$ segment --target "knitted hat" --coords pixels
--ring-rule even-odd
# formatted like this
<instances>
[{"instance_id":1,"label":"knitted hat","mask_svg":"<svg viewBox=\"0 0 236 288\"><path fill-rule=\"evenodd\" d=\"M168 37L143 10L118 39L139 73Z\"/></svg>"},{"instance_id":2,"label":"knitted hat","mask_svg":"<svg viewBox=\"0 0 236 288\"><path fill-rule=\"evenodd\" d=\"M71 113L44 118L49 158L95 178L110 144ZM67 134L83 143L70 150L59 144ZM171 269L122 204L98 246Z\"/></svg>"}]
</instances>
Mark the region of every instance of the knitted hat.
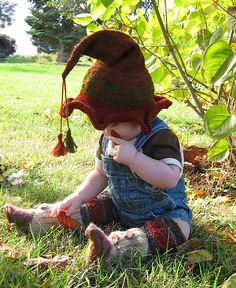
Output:
<instances>
[{"instance_id":1,"label":"knitted hat","mask_svg":"<svg viewBox=\"0 0 236 288\"><path fill-rule=\"evenodd\" d=\"M151 129L151 123L158 113L164 108L167 108L173 103L164 97L154 96L154 86L150 76L145 66L144 58L139 46L130 36L122 32L111 30L101 30L86 37L75 47L70 57L62 74L63 82L63 90L65 94L66 101L62 104L60 112L61 117L67 117L72 113L74 109L78 109L87 114L92 124L96 129L101 130L105 129L110 123L125 122L134 122L140 125L144 134L149 134ZM91 66L84 78L81 90L76 98L66 98L65 80L67 76L76 64L82 55L86 55L98 60ZM61 149L62 139L62 131L60 131L58 144L52 152L55 156L60 156L65 154L66 150ZM66 139L73 147L74 143L71 137L71 133L69 128ZM62 92L62 103L64 96Z\"/></svg>"}]
</instances>

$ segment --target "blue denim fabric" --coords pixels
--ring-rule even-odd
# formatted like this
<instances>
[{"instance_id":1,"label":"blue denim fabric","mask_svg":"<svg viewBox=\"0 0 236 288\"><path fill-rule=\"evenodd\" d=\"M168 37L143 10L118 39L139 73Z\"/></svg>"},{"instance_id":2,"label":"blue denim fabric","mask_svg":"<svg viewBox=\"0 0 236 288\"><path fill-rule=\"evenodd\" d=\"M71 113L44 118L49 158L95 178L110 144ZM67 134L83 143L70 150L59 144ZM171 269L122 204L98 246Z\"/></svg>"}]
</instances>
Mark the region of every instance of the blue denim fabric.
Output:
<instances>
[{"instance_id":1,"label":"blue denim fabric","mask_svg":"<svg viewBox=\"0 0 236 288\"><path fill-rule=\"evenodd\" d=\"M146 220L149 220L161 217L177 218L186 221L191 226L192 215L191 211L186 203L186 197L184 179L182 176L175 188L166 190L156 188L145 182L131 171L128 166L115 162L112 157L108 155L107 147L108 143L108 139L104 135L102 144L103 154L103 169L108 178L108 184L112 199L117 211L119 217L123 224L129 227L138 226L142 226ZM152 130L149 135L139 134L134 145L138 151L142 151L142 147L146 141L161 129L170 129L161 119L157 118L152 122Z\"/></svg>"}]
</instances>

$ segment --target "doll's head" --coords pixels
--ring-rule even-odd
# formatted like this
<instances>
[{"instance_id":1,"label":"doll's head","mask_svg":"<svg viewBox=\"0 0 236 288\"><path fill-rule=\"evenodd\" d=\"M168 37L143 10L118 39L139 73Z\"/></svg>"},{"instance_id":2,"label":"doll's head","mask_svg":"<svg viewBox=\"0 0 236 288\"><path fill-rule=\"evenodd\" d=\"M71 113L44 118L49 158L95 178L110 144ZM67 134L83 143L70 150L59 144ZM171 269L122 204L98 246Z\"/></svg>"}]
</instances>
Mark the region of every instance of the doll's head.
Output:
<instances>
[{"instance_id":1,"label":"doll's head","mask_svg":"<svg viewBox=\"0 0 236 288\"><path fill-rule=\"evenodd\" d=\"M65 99L66 100L62 106L60 112L61 117L67 117L72 113L74 109L78 109L87 114L93 126L99 130L103 130L109 125L113 123L130 122L140 125L141 129L144 134L149 134L151 129L151 124L155 117L164 108L168 108L172 102L163 97L154 96L154 85L145 65L144 57L139 46L135 40L125 33L113 30L101 30L86 37L75 47L67 63L64 71L62 75L64 84L67 76L76 64L82 55L86 55L98 60L89 68L83 80L82 87L79 93L75 99L71 98Z\"/></svg>"}]
</instances>

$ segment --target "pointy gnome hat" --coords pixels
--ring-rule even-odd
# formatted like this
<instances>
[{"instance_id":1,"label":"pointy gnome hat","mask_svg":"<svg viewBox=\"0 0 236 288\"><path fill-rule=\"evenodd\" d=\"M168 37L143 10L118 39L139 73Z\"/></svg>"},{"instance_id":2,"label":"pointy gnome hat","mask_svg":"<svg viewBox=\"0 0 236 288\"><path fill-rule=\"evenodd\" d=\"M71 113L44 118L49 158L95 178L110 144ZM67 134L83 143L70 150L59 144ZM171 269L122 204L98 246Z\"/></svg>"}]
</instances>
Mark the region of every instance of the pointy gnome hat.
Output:
<instances>
[{"instance_id":1,"label":"pointy gnome hat","mask_svg":"<svg viewBox=\"0 0 236 288\"><path fill-rule=\"evenodd\" d=\"M170 106L172 102L163 97L154 95L154 86L149 73L145 65L144 57L140 48L136 41L128 35L122 32L114 30L101 30L86 37L75 47L70 57L62 74L63 82L63 91L65 87L65 79L77 63L82 55L86 55L98 60L89 69L83 80L82 87L78 95L75 99L69 97L62 105L60 111L61 117L68 117L72 113L74 109L78 109L87 114L91 122L95 129L102 130L112 123L123 122L134 122L140 125L144 134L149 134L151 129L151 124L155 117L161 110ZM69 130L69 135L66 136L67 142L74 144ZM65 154L54 152L55 148L52 153L56 156L60 156ZM59 142L62 141L62 131L60 131L59 138Z\"/></svg>"}]
</instances>

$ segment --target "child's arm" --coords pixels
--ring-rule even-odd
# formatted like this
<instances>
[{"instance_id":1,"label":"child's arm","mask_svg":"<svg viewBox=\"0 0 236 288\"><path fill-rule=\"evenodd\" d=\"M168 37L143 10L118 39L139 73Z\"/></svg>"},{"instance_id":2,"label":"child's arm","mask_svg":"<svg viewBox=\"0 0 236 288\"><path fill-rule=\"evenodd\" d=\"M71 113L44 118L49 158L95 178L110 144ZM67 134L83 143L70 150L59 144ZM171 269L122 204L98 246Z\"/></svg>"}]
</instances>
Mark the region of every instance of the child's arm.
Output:
<instances>
[{"instance_id":1,"label":"child's arm","mask_svg":"<svg viewBox=\"0 0 236 288\"><path fill-rule=\"evenodd\" d=\"M66 214L69 215L75 210L79 208L83 203L85 203L95 197L99 194L106 188L107 184L107 178L102 169L100 165L96 165L94 170L93 170L89 173L84 181L72 194L68 196L62 201L55 204L55 206L52 211L51 216L52 216L56 217L60 212L61 211L66 211Z\"/></svg>"},{"instance_id":2,"label":"child's arm","mask_svg":"<svg viewBox=\"0 0 236 288\"><path fill-rule=\"evenodd\" d=\"M179 180L180 174L181 173L180 168L174 165L169 165L162 162L158 160L153 159L147 156L142 153L138 152L134 145L131 143L122 139L114 137L109 137L110 140L117 144L113 151L114 155L113 159L119 163L127 165L133 171L141 178L146 182L156 187L163 189L168 189L172 188L176 186Z\"/></svg>"}]
</instances>

